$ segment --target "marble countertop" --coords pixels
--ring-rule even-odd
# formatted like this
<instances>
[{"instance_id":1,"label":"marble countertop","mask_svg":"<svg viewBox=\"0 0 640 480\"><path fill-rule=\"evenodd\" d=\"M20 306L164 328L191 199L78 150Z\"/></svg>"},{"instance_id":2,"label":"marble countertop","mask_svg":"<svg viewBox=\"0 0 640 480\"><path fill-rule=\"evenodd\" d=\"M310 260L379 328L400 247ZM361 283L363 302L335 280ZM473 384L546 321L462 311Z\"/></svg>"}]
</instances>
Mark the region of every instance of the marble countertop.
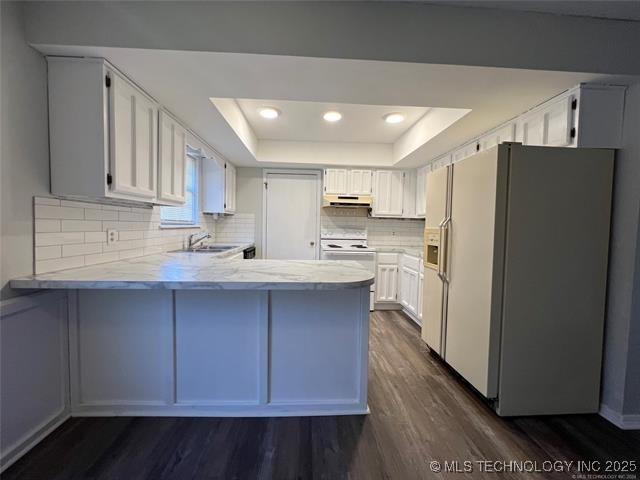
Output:
<instances>
[{"instance_id":1,"label":"marble countertop","mask_svg":"<svg viewBox=\"0 0 640 480\"><path fill-rule=\"evenodd\" d=\"M371 246L377 252L403 253L406 254L421 258L423 254L423 246Z\"/></svg>"},{"instance_id":2,"label":"marble countertop","mask_svg":"<svg viewBox=\"0 0 640 480\"><path fill-rule=\"evenodd\" d=\"M161 254L139 257L121 261L36 275L11 280L11 287L18 289L196 289L297 290L342 289L368 286L374 282L374 274L363 268L357 262L345 261L250 260L239 259L235 260L222 258L217 254L199 253L172 252ZM234 253L224 252L224 257Z\"/></svg>"}]
</instances>

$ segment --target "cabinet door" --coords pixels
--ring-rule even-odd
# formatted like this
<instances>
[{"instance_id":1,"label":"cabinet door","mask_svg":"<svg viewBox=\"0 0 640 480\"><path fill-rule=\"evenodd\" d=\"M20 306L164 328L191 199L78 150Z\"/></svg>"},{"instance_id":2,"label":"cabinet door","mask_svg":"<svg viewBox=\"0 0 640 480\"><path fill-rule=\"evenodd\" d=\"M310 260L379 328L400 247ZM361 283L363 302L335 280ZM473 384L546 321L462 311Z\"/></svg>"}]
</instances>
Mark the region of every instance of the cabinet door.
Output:
<instances>
[{"instance_id":1,"label":"cabinet door","mask_svg":"<svg viewBox=\"0 0 640 480\"><path fill-rule=\"evenodd\" d=\"M156 197L157 132L157 107L152 101L136 88L117 75L111 73L110 104L110 166L112 177L111 192L151 200Z\"/></svg>"},{"instance_id":2,"label":"cabinet door","mask_svg":"<svg viewBox=\"0 0 640 480\"><path fill-rule=\"evenodd\" d=\"M176 121L165 112L161 111L159 116L160 120L160 136L159 143L160 147L158 163L159 164L158 183L158 199L160 203L179 205L185 203L185 183L186 177L185 173L186 163L186 130Z\"/></svg>"},{"instance_id":3,"label":"cabinet door","mask_svg":"<svg viewBox=\"0 0 640 480\"><path fill-rule=\"evenodd\" d=\"M427 170L425 166L417 170L416 179L416 217L424 217L426 212L426 178Z\"/></svg>"},{"instance_id":4,"label":"cabinet door","mask_svg":"<svg viewBox=\"0 0 640 480\"><path fill-rule=\"evenodd\" d=\"M362 170L354 169L348 171L348 184L347 193L355 195L370 195L372 188L372 170Z\"/></svg>"},{"instance_id":5,"label":"cabinet door","mask_svg":"<svg viewBox=\"0 0 640 480\"><path fill-rule=\"evenodd\" d=\"M397 283L398 269L397 265L377 265L376 286L376 301L381 302L397 302Z\"/></svg>"},{"instance_id":6,"label":"cabinet door","mask_svg":"<svg viewBox=\"0 0 640 480\"><path fill-rule=\"evenodd\" d=\"M571 144L571 104L573 97L572 95L553 104L547 109L545 109L545 145L550 146L566 146Z\"/></svg>"},{"instance_id":7,"label":"cabinet door","mask_svg":"<svg viewBox=\"0 0 640 480\"><path fill-rule=\"evenodd\" d=\"M234 213L236 208L236 169L234 165L226 161L225 172L225 213Z\"/></svg>"},{"instance_id":8,"label":"cabinet door","mask_svg":"<svg viewBox=\"0 0 640 480\"><path fill-rule=\"evenodd\" d=\"M401 216L403 207L403 171L381 170L375 171L373 206L373 214L376 216Z\"/></svg>"},{"instance_id":9,"label":"cabinet door","mask_svg":"<svg viewBox=\"0 0 640 480\"><path fill-rule=\"evenodd\" d=\"M415 170L403 172L403 199L402 216L406 218L416 218L416 205L417 171Z\"/></svg>"},{"instance_id":10,"label":"cabinet door","mask_svg":"<svg viewBox=\"0 0 640 480\"><path fill-rule=\"evenodd\" d=\"M347 178L348 174L347 169L325 169L324 182L324 192L327 194L345 194L349 193L347 186Z\"/></svg>"},{"instance_id":11,"label":"cabinet door","mask_svg":"<svg viewBox=\"0 0 640 480\"><path fill-rule=\"evenodd\" d=\"M504 142L514 141L514 135L515 125L511 123L489 133L480 138L479 142L480 146L480 151L483 151Z\"/></svg>"},{"instance_id":12,"label":"cabinet door","mask_svg":"<svg viewBox=\"0 0 640 480\"><path fill-rule=\"evenodd\" d=\"M474 141L463 146L453 152L452 157L452 162L457 162L462 160L476 153L478 149L477 142Z\"/></svg>"},{"instance_id":13,"label":"cabinet door","mask_svg":"<svg viewBox=\"0 0 640 480\"><path fill-rule=\"evenodd\" d=\"M419 273L418 286L418 291L417 312L417 316L422 323L423 312L424 284L424 271Z\"/></svg>"},{"instance_id":14,"label":"cabinet door","mask_svg":"<svg viewBox=\"0 0 640 480\"><path fill-rule=\"evenodd\" d=\"M417 314L418 292L417 293L418 285L418 273L410 268L404 267L402 268L401 285L401 304L409 311L414 314Z\"/></svg>"},{"instance_id":15,"label":"cabinet door","mask_svg":"<svg viewBox=\"0 0 640 480\"><path fill-rule=\"evenodd\" d=\"M572 142L571 132L572 118L572 112L571 103L574 97L570 95L528 115L519 122L519 126L518 141L522 141L524 145L545 146L569 146Z\"/></svg>"}]
</instances>

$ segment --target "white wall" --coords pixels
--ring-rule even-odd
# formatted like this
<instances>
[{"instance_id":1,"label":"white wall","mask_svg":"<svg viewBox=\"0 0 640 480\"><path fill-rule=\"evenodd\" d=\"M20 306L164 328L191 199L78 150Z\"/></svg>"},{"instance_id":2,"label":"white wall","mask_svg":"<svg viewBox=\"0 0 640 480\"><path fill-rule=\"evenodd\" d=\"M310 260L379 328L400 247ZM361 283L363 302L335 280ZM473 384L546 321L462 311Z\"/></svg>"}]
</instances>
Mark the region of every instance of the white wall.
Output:
<instances>
[{"instance_id":1,"label":"white wall","mask_svg":"<svg viewBox=\"0 0 640 480\"><path fill-rule=\"evenodd\" d=\"M43 56L27 45L24 38L24 2L0 2L1 15L1 122L0 126L1 134L0 181L1 209L0 213L1 233L0 245L1 259L0 276L1 298L8 298L18 294L7 286L8 279L33 273L33 214L32 199L34 195L49 194L49 164L47 106L46 63Z\"/></svg>"},{"instance_id":2,"label":"white wall","mask_svg":"<svg viewBox=\"0 0 640 480\"><path fill-rule=\"evenodd\" d=\"M607 310L605 333L605 351L603 371L602 402L605 407L620 415L640 414L640 316L638 312L640 301L640 109L640 84L635 84L626 91L623 139L623 146L616 154L612 215Z\"/></svg>"},{"instance_id":3,"label":"white wall","mask_svg":"<svg viewBox=\"0 0 640 480\"><path fill-rule=\"evenodd\" d=\"M40 44L81 45L247 53L461 65L473 65L569 71L640 74L640 61L636 48L640 43L640 30L635 22L628 22L486 9L460 8L415 2L195 2L185 7L184 2L29 2L29 41ZM247 75L259 75L259 72L247 71ZM190 28L175 28L186 24Z\"/></svg>"},{"instance_id":4,"label":"white wall","mask_svg":"<svg viewBox=\"0 0 640 480\"><path fill-rule=\"evenodd\" d=\"M268 140L261 140L258 145L257 159L261 162L276 164L296 163L299 169L301 163L316 166L323 165L342 165L380 167L387 167L393 164L392 151L392 144L379 144L344 142L315 142Z\"/></svg>"},{"instance_id":5,"label":"white wall","mask_svg":"<svg viewBox=\"0 0 640 480\"><path fill-rule=\"evenodd\" d=\"M237 168L236 185L237 196L236 203L236 214L252 214L254 219L254 240L256 247L256 258L262 258L262 231L263 179L263 170L260 168Z\"/></svg>"}]
</instances>

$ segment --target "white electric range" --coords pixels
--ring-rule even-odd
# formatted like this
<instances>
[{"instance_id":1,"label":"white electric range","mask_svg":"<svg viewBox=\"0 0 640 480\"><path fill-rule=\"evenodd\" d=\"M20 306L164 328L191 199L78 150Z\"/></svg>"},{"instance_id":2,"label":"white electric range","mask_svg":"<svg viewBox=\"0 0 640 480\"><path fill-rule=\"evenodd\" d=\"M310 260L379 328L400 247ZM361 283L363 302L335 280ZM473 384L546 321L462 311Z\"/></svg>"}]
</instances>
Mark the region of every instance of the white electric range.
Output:
<instances>
[{"instance_id":1,"label":"white electric range","mask_svg":"<svg viewBox=\"0 0 640 480\"><path fill-rule=\"evenodd\" d=\"M323 230L321 234L321 258L325 260L343 260L354 261L360 264L375 275L376 263L376 255L375 250L368 247L367 240L367 233L365 229L345 228L346 229L327 230ZM370 285L370 311L373 311L375 298L375 284Z\"/></svg>"}]
</instances>

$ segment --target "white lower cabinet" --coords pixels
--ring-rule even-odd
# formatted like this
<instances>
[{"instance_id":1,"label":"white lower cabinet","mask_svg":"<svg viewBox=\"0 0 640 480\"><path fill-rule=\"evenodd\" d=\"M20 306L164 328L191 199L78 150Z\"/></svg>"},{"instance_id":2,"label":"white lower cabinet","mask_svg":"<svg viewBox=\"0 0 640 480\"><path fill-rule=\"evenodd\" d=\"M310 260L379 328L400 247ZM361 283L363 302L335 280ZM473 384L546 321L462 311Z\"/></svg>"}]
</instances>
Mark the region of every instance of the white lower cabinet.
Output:
<instances>
[{"instance_id":1,"label":"white lower cabinet","mask_svg":"<svg viewBox=\"0 0 640 480\"><path fill-rule=\"evenodd\" d=\"M407 267L403 266L401 271L400 292L400 301L401 305L415 315L417 312L418 294L417 296L418 284L418 279L419 273Z\"/></svg>"},{"instance_id":2,"label":"white lower cabinet","mask_svg":"<svg viewBox=\"0 0 640 480\"><path fill-rule=\"evenodd\" d=\"M376 302L397 302L397 289L398 265L377 265L376 284Z\"/></svg>"},{"instance_id":3,"label":"white lower cabinet","mask_svg":"<svg viewBox=\"0 0 640 480\"><path fill-rule=\"evenodd\" d=\"M375 283L376 287L376 293L375 298L376 302L385 303L396 303L398 296L398 253L391 253L381 252L377 254L377 263Z\"/></svg>"},{"instance_id":4,"label":"white lower cabinet","mask_svg":"<svg viewBox=\"0 0 640 480\"><path fill-rule=\"evenodd\" d=\"M424 267L422 263L420 269L418 287L418 306L417 315L420 324L422 324L423 314L424 287Z\"/></svg>"},{"instance_id":5,"label":"white lower cabinet","mask_svg":"<svg viewBox=\"0 0 640 480\"><path fill-rule=\"evenodd\" d=\"M423 272L421 269L421 261L419 257L407 254L401 255L401 270L400 285L399 289L400 293L400 303L404 311L413 319L419 322L421 310L421 286L423 279Z\"/></svg>"}]
</instances>

